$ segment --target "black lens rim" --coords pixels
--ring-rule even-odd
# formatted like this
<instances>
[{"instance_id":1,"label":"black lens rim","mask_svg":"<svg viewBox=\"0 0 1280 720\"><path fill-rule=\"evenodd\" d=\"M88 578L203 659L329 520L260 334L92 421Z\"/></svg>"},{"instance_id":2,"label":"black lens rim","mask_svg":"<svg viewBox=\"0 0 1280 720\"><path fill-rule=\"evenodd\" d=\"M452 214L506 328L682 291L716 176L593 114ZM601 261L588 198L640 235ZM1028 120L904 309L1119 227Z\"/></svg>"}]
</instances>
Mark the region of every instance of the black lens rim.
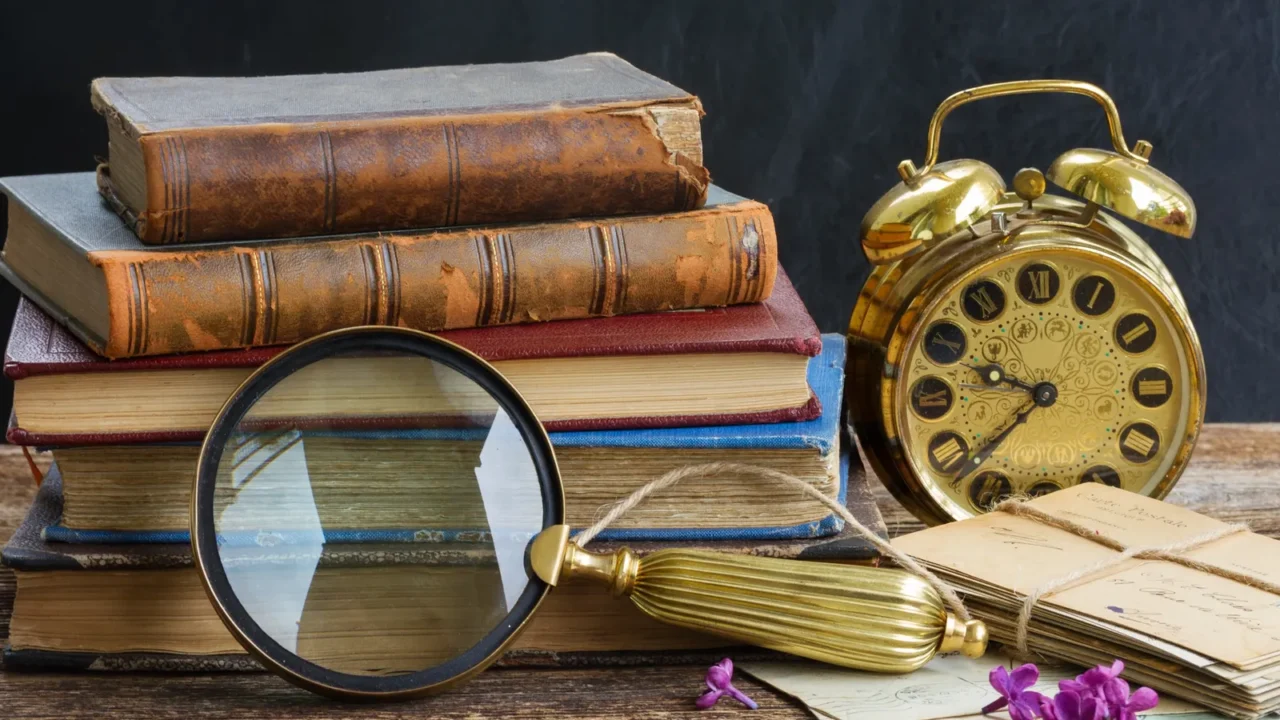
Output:
<instances>
[{"instance_id":1,"label":"black lens rim","mask_svg":"<svg viewBox=\"0 0 1280 720\"><path fill-rule=\"evenodd\" d=\"M454 343L424 332L388 327L362 327L331 332L295 346L264 364L232 394L211 426L201 450L192 501L191 536L193 555L208 593L224 623L244 648L283 678L315 692L348 700L400 699L442 690L489 666L501 655L540 604L550 587L530 569L528 584L504 620L469 650L445 663L414 673L391 676L352 675L324 668L285 649L262 630L241 604L230 585L218 551L214 518L214 499L217 471L225 444L251 407L267 392L291 373L320 360L354 351L382 350L422 356L451 368L480 385L499 402L526 441L539 479L543 501L543 529L564 523L563 492L552 446L542 425L515 388L489 363Z\"/></svg>"}]
</instances>

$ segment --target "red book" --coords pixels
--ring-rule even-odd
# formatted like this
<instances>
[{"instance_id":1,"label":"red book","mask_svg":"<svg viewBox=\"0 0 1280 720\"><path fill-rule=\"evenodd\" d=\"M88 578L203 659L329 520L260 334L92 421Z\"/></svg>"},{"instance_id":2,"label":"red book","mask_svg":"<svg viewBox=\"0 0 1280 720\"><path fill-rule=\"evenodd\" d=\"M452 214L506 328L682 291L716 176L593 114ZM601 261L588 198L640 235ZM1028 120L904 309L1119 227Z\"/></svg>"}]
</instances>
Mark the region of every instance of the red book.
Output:
<instances>
[{"instance_id":1,"label":"red book","mask_svg":"<svg viewBox=\"0 0 1280 720\"><path fill-rule=\"evenodd\" d=\"M806 382L807 361L822 349L819 331L785 274L780 269L772 297L764 303L720 308L453 331L439 333L490 361L514 383L550 430L611 429L783 422L813 419L821 411ZM285 348L273 347L107 361L92 352L26 298L20 303L5 356L4 372L14 383L14 416L7 434L9 442L26 445L113 444L199 440L225 400L252 370ZM365 393L393 387L391 379L354 371L350 382L334 392Z\"/></svg>"}]
</instances>

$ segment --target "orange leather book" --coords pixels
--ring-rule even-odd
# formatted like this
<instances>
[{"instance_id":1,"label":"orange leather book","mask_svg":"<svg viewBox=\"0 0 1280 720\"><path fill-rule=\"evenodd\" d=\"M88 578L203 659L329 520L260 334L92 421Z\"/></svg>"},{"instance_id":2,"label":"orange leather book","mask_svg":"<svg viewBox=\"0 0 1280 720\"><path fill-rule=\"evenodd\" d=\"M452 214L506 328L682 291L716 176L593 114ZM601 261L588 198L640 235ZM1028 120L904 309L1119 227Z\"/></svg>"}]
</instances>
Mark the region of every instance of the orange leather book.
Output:
<instances>
[{"instance_id":1,"label":"orange leather book","mask_svg":"<svg viewBox=\"0 0 1280 720\"><path fill-rule=\"evenodd\" d=\"M98 353L114 358L288 344L334 329L369 324L396 325L430 331L761 302L772 294L777 266L776 235L768 207L715 188L707 207L686 212L526 224L173 247L144 246L98 198L92 172L0 179L0 191L8 197L7 232L3 252L4 269L26 293L42 300Z\"/></svg>"},{"instance_id":2,"label":"orange leather book","mask_svg":"<svg viewBox=\"0 0 1280 720\"><path fill-rule=\"evenodd\" d=\"M109 163L100 176L102 192L146 244L162 244L284 237L689 210L704 202L709 176L702 164L701 107L697 98L605 52L545 62L406 69L358 73L244 78L99 78L92 83L92 102L108 125Z\"/></svg>"}]
</instances>

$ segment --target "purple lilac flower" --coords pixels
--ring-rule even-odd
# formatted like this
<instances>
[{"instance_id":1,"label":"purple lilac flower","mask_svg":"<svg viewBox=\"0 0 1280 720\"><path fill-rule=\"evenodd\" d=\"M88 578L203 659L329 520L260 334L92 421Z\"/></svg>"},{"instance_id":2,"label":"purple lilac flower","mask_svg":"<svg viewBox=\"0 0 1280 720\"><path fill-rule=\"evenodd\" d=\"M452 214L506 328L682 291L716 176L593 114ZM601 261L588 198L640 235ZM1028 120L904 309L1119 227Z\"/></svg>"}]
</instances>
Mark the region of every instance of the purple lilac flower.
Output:
<instances>
[{"instance_id":1,"label":"purple lilac flower","mask_svg":"<svg viewBox=\"0 0 1280 720\"><path fill-rule=\"evenodd\" d=\"M1144 686L1131 694L1129 684L1119 677L1125 667L1122 661L1116 660L1110 666L1100 665L1086 671L1073 680L1059 681L1059 694L1050 698L1028 689L1039 679L1039 669L1033 664L1024 664L1011 672L999 665L989 673L989 681L1000 697L982 709L984 715L1007 707L1012 720L1137 720L1138 713L1155 708L1159 701L1158 693Z\"/></svg>"},{"instance_id":2,"label":"purple lilac flower","mask_svg":"<svg viewBox=\"0 0 1280 720\"><path fill-rule=\"evenodd\" d=\"M981 709L984 714L1008 707L1011 720L1034 720L1039 717L1041 703L1044 698L1040 693L1028 690L1039 678L1039 668L1033 664L1025 664L1009 672L1004 666L998 666L992 669L989 675L990 685L1002 696Z\"/></svg>"},{"instance_id":3,"label":"purple lilac flower","mask_svg":"<svg viewBox=\"0 0 1280 720\"><path fill-rule=\"evenodd\" d=\"M1117 659L1108 667L1104 665L1099 665L1078 676L1075 680L1063 680L1059 682L1059 689L1065 691L1069 690L1084 696L1092 697L1100 702L1105 702L1104 691L1105 686L1116 680L1124 669L1124 663Z\"/></svg>"},{"instance_id":4,"label":"purple lilac flower","mask_svg":"<svg viewBox=\"0 0 1280 720\"><path fill-rule=\"evenodd\" d=\"M1045 720L1101 720L1105 717L1103 703L1091 696L1084 695L1072 690L1061 690L1052 700L1042 697L1040 710Z\"/></svg>"},{"instance_id":5,"label":"purple lilac flower","mask_svg":"<svg viewBox=\"0 0 1280 720\"><path fill-rule=\"evenodd\" d=\"M722 696L727 695L733 698L752 710L758 709L758 704L733 686L731 681L733 674L733 664L730 658L725 658L720 662L710 667L707 672L705 680L708 690L697 699L696 706L700 709L708 709L714 706Z\"/></svg>"},{"instance_id":6,"label":"purple lilac flower","mask_svg":"<svg viewBox=\"0 0 1280 720\"><path fill-rule=\"evenodd\" d=\"M1146 687L1141 687L1130 696L1128 683L1122 679L1115 678L1103 687L1105 702L1110 720L1136 720L1138 712L1149 710L1157 706L1159 699L1155 691Z\"/></svg>"}]
</instances>

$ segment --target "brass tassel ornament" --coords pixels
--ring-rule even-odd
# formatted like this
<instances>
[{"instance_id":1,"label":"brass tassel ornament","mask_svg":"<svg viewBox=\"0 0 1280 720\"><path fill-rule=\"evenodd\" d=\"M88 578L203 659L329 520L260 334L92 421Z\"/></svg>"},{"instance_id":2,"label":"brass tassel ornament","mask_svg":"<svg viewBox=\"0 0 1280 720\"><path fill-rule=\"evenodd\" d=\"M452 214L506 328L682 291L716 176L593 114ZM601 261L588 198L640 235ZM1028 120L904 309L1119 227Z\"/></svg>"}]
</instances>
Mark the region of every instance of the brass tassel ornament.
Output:
<instances>
[{"instance_id":1,"label":"brass tassel ornament","mask_svg":"<svg viewBox=\"0 0 1280 720\"><path fill-rule=\"evenodd\" d=\"M610 553L594 553L569 542L569 526L561 525L545 529L530 546L530 564L539 577L552 586L565 579L584 578L606 585L615 596L625 596L650 617L674 625L841 666L877 672L904 673L920 668L937 653L959 651L969 657L982 657L987 645L987 628L979 621L962 622L947 609L937 591L921 578L901 570L678 549L663 549L642 558L626 547Z\"/></svg>"}]
</instances>

